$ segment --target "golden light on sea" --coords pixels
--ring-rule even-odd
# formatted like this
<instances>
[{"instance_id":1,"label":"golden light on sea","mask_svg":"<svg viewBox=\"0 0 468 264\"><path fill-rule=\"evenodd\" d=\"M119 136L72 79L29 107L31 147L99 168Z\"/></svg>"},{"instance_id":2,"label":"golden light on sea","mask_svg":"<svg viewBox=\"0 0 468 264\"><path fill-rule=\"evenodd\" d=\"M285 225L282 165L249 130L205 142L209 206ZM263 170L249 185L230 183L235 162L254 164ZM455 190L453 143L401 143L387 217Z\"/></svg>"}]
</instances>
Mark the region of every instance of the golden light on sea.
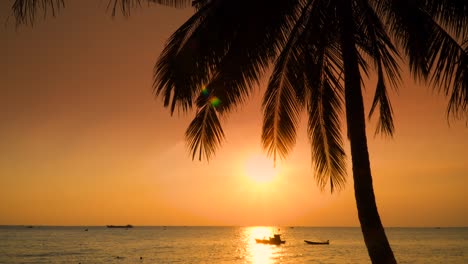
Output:
<instances>
[{"instance_id":1,"label":"golden light on sea","mask_svg":"<svg viewBox=\"0 0 468 264\"><path fill-rule=\"evenodd\" d=\"M256 243L255 239L267 239L274 234L274 229L271 227L248 227L244 229L245 234L243 235L247 239L246 243L247 249L247 258L249 261L249 263L256 264L271 264L276 263L275 259L275 255L282 251L282 246L262 244Z\"/></svg>"}]
</instances>

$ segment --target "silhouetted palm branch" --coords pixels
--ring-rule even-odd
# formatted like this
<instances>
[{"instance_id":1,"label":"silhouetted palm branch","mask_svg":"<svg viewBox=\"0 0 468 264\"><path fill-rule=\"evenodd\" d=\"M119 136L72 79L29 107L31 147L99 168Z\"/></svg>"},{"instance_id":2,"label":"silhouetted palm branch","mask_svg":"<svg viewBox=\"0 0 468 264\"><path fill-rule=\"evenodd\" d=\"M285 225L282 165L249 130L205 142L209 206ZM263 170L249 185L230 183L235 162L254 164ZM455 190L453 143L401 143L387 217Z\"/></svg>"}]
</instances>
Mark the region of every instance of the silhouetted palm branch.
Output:
<instances>
[{"instance_id":1,"label":"silhouetted palm branch","mask_svg":"<svg viewBox=\"0 0 468 264\"><path fill-rule=\"evenodd\" d=\"M441 87L446 95L450 96L447 112L450 116L451 113L454 117L459 117L466 115L468 121L468 115L466 106L468 102L468 82L458 81L467 77L462 77L468 75L468 68L466 64L466 58L468 55L466 47L465 48L454 39L442 28L438 24L434 24L434 29L429 40L431 44L429 47L431 56L430 63L432 72L431 81L434 85L434 87ZM468 42L468 38L465 42Z\"/></svg>"},{"instance_id":2,"label":"silhouetted palm branch","mask_svg":"<svg viewBox=\"0 0 468 264\"><path fill-rule=\"evenodd\" d=\"M267 150L267 155L272 155L275 163L278 155L282 157L286 156L295 144L296 136L296 130L299 120L300 112L304 105L305 97L304 77L302 73L304 70L304 63L300 58L304 48L303 37L304 26L307 22L310 16L310 9L314 1L309 1L307 5L303 8L300 16L290 34L286 44L282 49L281 53L277 59L264 96L262 106L264 114L262 133L262 140L263 148Z\"/></svg>"},{"instance_id":3,"label":"silhouetted palm branch","mask_svg":"<svg viewBox=\"0 0 468 264\"><path fill-rule=\"evenodd\" d=\"M305 102L307 106L309 119L308 126L308 133L312 146L312 160L315 165L315 178L322 189L329 183L332 192L344 186L346 171L345 155L342 146L340 124L342 86L342 66L340 49L336 42L334 28L338 25L331 21L325 28L323 22L334 15L334 7L323 1L310 1L303 10L303 14L297 22L296 27L276 64L264 101L264 129L262 137L265 147L269 147L269 152L278 151L283 155L287 154L295 140L295 129L298 121L299 113Z\"/></svg>"},{"instance_id":4,"label":"silhouetted palm branch","mask_svg":"<svg viewBox=\"0 0 468 264\"><path fill-rule=\"evenodd\" d=\"M442 26L451 32L453 32L457 38L459 37L466 38L468 33L468 4L466 0L426 0L421 2L428 14L437 22Z\"/></svg>"},{"instance_id":5,"label":"silhouetted palm branch","mask_svg":"<svg viewBox=\"0 0 468 264\"><path fill-rule=\"evenodd\" d=\"M107 8L112 10L112 15L115 16L118 10L125 16L130 15L131 9L137 7L141 7L142 2L149 4L159 4L172 7L181 8L186 7L190 5L191 0L109 0Z\"/></svg>"},{"instance_id":6,"label":"silhouetted palm branch","mask_svg":"<svg viewBox=\"0 0 468 264\"><path fill-rule=\"evenodd\" d=\"M202 160L203 155L208 161L222 141L225 136L220 123L214 106L208 103L200 109L186 131L185 135L189 148L191 151L193 160L198 154L198 159Z\"/></svg>"},{"instance_id":7,"label":"silhouetted palm branch","mask_svg":"<svg viewBox=\"0 0 468 264\"><path fill-rule=\"evenodd\" d=\"M458 66L456 70L455 75L453 79L453 86L450 95L449 105L448 106L447 113L452 115L457 118L462 118L464 115L467 123L468 123L468 40L466 40L464 44L464 51L457 62ZM446 89L446 94L449 94L449 89Z\"/></svg>"},{"instance_id":8,"label":"silhouetted palm branch","mask_svg":"<svg viewBox=\"0 0 468 264\"><path fill-rule=\"evenodd\" d=\"M50 12L52 16L55 16L59 9L64 7L64 0L16 0L13 4L12 8L16 21L16 25L23 24L32 24L35 20L37 11L42 10L44 16L47 16L48 12Z\"/></svg>"},{"instance_id":9,"label":"silhouetted palm branch","mask_svg":"<svg viewBox=\"0 0 468 264\"><path fill-rule=\"evenodd\" d=\"M387 18L387 22L390 26L390 30L408 58L411 70L414 75L425 80L429 80L437 87L442 87L446 95L454 99L449 101L447 113L457 117L468 116L466 105L468 101L468 84L462 81L468 70L463 62L466 52L461 43L465 42L468 35L468 1L453 0L431 1L427 0L413 1L397 0L393 1L382 1L377 8L379 15Z\"/></svg>"},{"instance_id":10,"label":"silhouetted palm branch","mask_svg":"<svg viewBox=\"0 0 468 264\"><path fill-rule=\"evenodd\" d=\"M312 160L315 165L315 177L320 188L324 189L329 182L331 193L336 189L341 189L344 185L346 181L346 157L343 147L341 132L341 124L340 117L342 113L342 107L343 103L342 98L344 89L342 85L341 72L341 62L336 60L336 55L339 51L339 47L329 42L332 39L327 39L327 32L321 31L321 38L314 43L314 52L307 53L315 56L304 55L310 69L305 73L306 77L306 82L310 92L308 98L308 133L312 146Z\"/></svg>"},{"instance_id":11,"label":"silhouetted palm branch","mask_svg":"<svg viewBox=\"0 0 468 264\"><path fill-rule=\"evenodd\" d=\"M316 172L315 177L319 185L323 189L329 182L331 193L337 188L344 187L346 171L345 154L342 147L340 115L341 115L341 100L339 95L341 91L336 91L336 86L332 86L332 82L329 79L329 74L324 74L328 70L322 69L324 71L321 86L314 89L310 97L309 116L309 126L308 131L312 144L313 161L315 165ZM317 67L328 67L325 65L317 65Z\"/></svg>"},{"instance_id":12,"label":"silhouetted palm branch","mask_svg":"<svg viewBox=\"0 0 468 264\"><path fill-rule=\"evenodd\" d=\"M167 43L154 68L154 81L153 85L156 95L163 97L165 107L170 106L171 115L173 113L177 104L184 111L191 109L194 98L201 92L204 84L208 82L212 74L212 70L217 63L216 59L224 54L226 49L225 45L222 41L218 42L212 37L219 32L210 32L199 25L203 22L205 23L210 20L216 19L216 13L213 14L214 9L210 6L206 6L199 10L173 34ZM201 39L209 40L213 40L211 48L207 45L201 44Z\"/></svg>"},{"instance_id":13,"label":"silhouetted palm branch","mask_svg":"<svg viewBox=\"0 0 468 264\"><path fill-rule=\"evenodd\" d=\"M359 7L362 20L358 28L358 42L359 46L365 53L369 55L371 60L374 61L374 67L377 71L377 75L378 79L373 102L369 114L370 119L378 105L379 107L379 117L376 129L376 133L386 134L392 136L394 131L393 117L393 113L390 101L387 95L386 79L392 84L392 87L396 89L401 79L398 64L395 59L399 57L396 49L393 45L379 18L367 1L361 1Z\"/></svg>"},{"instance_id":14,"label":"silhouetted palm branch","mask_svg":"<svg viewBox=\"0 0 468 264\"><path fill-rule=\"evenodd\" d=\"M262 107L264 114L262 133L262 140L263 146L267 151L268 155L272 155L275 162L278 154L282 157L285 157L293 147L296 139L296 129L298 124L300 112L302 105L299 100L301 100L296 91L299 88L304 86L304 82L303 78L300 74L302 65L297 65L298 62L289 57L290 48L286 48L280 57L271 76L267 90L264 96Z\"/></svg>"},{"instance_id":15,"label":"silhouetted palm branch","mask_svg":"<svg viewBox=\"0 0 468 264\"><path fill-rule=\"evenodd\" d=\"M324 189L329 182L331 192L344 186L346 179L346 158L343 148L340 117L342 113L343 99L343 61L341 53L341 47L338 43L337 34L339 24L335 6L324 1L313 8L311 15L312 19L308 23L306 41L309 45L303 56L305 62L308 67L305 72L306 82L309 92L306 97L308 108L308 133L312 146L312 161L315 166L315 178L320 188ZM360 61L362 68L368 67L362 57Z\"/></svg>"},{"instance_id":16,"label":"silhouetted palm branch","mask_svg":"<svg viewBox=\"0 0 468 264\"><path fill-rule=\"evenodd\" d=\"M386 134L392 136L394 131L394 127L392 114L393 112L390 101L389 101L381 64L378 64L378 78L376 90L372 105L369 114L369 118L371 117L378 104L379 106L379 113L380 113L378 121L376 128L376 134L381 133Z\"/></svg>"},{"instance_id":17,"label":"silhouetted palm branch","mask_svg":"<svg viewBox=\"0 0 468 264\"><path fill-rule=\"evenodd\" d=\"M65 0L15 0L12 8L16 21L16 25L25 24L33 24L35 21L37 12L41 9L46 17L49 11L54 17L60 8L65 8ZM107 8L112 10L112 14L114 17L119 9L123 15L128 16L132 8L141 6L142 2L149 4L158 4L180 8L189 6L192 1L190 0L109 0ZM194 6L198 6L201 4L196 4L195 2L207 2L205 1L194 1Z\"/></svg>"},{"instance_id":18,"label":"silhouetted palm branch","mask_svg":"<svg viewBox=\"0 0 468 264\"><path fill-rule=\"evenodd\" d=\"M192 0L192 6L197 9L200 9L201 8L210 2L212 1L210 0Z\"/></svg>"},{"instance_id":19,"label":"silhouetted palm branch","mask_svg":"<svg viewBox=\"0 0 468 264\"><path fill-rule=\"evenodd\" d=\"M264 9L266 1L249 4L249 8L245 8L248 1L220 1L208 3L198 10L195 15L172 36L162 54L155 68L155 93L163 96L165 106L171 106L171 114L177 105L184 111L190 109L195 98L199 107L203 107L206 100L217 99L216 113L226 113L242 102L248 97L269 64L275 57L283 42L283 37L289 29L290 21L295 15L295 6L287 2L277 2L269 4L266 12ZM265 12L262 21L254 23L256 14L261 11ZM267 26L270 34L257 34L264 31ZM210 148L215 145L210 145L205 148ZM194 124L205 125L199 122Z\"/></svg>"}]
</instances>

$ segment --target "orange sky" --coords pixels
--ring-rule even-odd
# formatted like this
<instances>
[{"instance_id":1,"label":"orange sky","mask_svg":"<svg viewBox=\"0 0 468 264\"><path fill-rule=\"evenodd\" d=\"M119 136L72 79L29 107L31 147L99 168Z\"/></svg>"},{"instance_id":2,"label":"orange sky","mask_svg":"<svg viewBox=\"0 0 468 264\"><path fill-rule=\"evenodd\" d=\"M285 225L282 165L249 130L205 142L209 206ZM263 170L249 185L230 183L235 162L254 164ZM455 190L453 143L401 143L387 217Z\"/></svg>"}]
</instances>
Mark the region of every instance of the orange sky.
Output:
<instances>
[{"instance_id":1,"label":"orange sky","mask_svg":"<svg viewBox=\"0 0 468 264\"><path fill-rule=\"evenodd\" d=\"M192 161L185 147L184 132L194 114L170 117L169 112L152 95L152 69L166 39L191 13L190 9L178 10L162 7L136 9L130 18L111 18L105 10L107 1L82 1L67 1L67 6L57 17L38 21L34 27L15 28L12 18L0 30L0 224L81 225L129 224L140 225L277 225L358 226L351 176L345 190L332 195L318 190L314 181L305 123L301 127L297 144L289 158L279 164L278 173L271 181L258 182L250 174L269 170L269 165L261 165L256 172L245 168L255 156L262 153L260 146L261 111L259 94L223 122L227 139L211 162ZM368 125L369 148L376 196L384 226L468 226L468 207L466 189L468 181L468 129L463 121L448 123L445 117L446 100L427 88L408 80L392 98L395 115L396 133L393 139L372 136L375 120ZM0 21L6 21L11 3L3 0L0 4ZM371 100L374 84L367 86L366 100Z\"/></svg>"}]
</instances>

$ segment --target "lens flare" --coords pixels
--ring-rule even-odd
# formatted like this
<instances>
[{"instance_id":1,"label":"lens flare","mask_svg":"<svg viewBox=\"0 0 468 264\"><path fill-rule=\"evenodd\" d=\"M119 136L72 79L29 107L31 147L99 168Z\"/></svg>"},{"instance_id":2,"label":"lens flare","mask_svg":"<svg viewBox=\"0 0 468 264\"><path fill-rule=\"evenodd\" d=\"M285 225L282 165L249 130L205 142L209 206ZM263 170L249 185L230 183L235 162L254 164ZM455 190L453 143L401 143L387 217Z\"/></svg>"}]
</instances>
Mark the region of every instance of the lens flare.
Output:
<instances>
[{"instance_id":1,"label":"lens flare","mask_svg":"<svg viewBox=\"0 0 468 264\"><path fill-rule=\"evenodd\" d=\"M209 94L208 89L205 87L204 87L201 92L204 96L208 96Z\"/></svg>"},{"instance_id":2,"label":"lens flare","mask_svg":"<svg viewBox=\"0 0 468 264\"><path fill-rule=\"evenodd\" d=\"M220 105L221 104L221 100L215 96L213 96L210 100L211 105L214 107L216 107Z\"/></svg>"}]
</instances>

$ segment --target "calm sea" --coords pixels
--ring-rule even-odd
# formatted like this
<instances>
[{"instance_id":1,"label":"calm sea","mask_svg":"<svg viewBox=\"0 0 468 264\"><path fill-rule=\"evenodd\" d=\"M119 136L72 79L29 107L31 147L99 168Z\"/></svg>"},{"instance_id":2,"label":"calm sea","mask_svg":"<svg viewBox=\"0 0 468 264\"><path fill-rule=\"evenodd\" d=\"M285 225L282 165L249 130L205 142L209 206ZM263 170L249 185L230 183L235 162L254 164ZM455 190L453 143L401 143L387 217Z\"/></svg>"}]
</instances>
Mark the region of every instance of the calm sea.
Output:
<instances>
[{"instance_id":1,"label":"calm sea","mask_svg":"<svg viewBox=\"0 0 468 264\"><path fill-rule=\"evenodd\" d=\"M279 231L286 243L280 246L256 244L255 238L264 238L279 230L275 227L137 227L129 229L111 229L104 227L48 227L42 226L30 228L22 226L0 226L0 263L10 264L19 263L77 263L190 263L254 263L259 264L282 263L370 263L359 228L281 227ZM468 263L468 228L387 228L386 231L399 263ZM307 245L303 240L330 240L330 245Z\"/></svg>"}]
</instances>

